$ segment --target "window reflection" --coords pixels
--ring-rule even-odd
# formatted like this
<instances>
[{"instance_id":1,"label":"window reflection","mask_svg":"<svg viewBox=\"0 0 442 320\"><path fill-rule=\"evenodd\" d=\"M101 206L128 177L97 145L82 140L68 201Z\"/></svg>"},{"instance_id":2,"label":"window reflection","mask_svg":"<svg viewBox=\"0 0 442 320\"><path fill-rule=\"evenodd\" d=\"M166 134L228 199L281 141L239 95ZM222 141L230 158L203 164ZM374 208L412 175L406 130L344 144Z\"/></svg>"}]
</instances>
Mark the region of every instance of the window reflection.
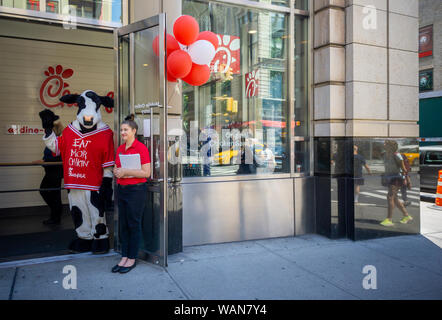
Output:
<instances>
[{"instance_id":1,"label":"window reflection","mask_svg":"<svg viewBox=\"0 0 442 320\"><path fill-rule=\"evenodd\" d=\"M308 10L309 8L309 0L295 0L295 8L297 9L304 10Z\"/></svg>"},{"instance_id":2,"label":"window reflection","mask_svg":"<svg viewBox=\"0 0 442 320\"><path fill-rule=\"evenodd\" d=\"M45 3L39 0L1 0L0 5L6 7L57 14L74 16L102 21L115 22L121 22L121 0L68 0L64 1L58 0L46 0Z\"/></svg>"},{"instance_id":3,"label":"window reflection","mask_svg":"<svg viewBox=\"0 0 442 320\"><path fill-rule=\"evenodd\" d=\"M355 205L355 216L356 238L366 238L375 234L379 236L390 235L395 232L403 234L413 234L419 232L420 188L418 161L412 162L414 152L418 156L419 150L415 139L390 139L354 139L353 144L353 178L355 189L354 201Z\"/></svg>"},{"instance_id":4,"label":"window reflection","mask_svg":"<svg viewBox=\"0 0 442 320\"><path fill-rule=\"evenodd\" d=\"M183 1L183 14L189 14L197 19L201 30L210 30L218 35L220 46L211 65L211 79L204 85L198 88L183 84L183 127L187 134L188 144L187 156L184 162L184 176L215 176L245 174L271 174L281 172L289 172L287 132L287 79L288 16L284 14L211 3L203 3L195 1Z\"/></svg>"},{"instance_id":5,"label":"window reflection","mask_svg":"<svg viewBox=\"0 0 442 320\"><path fill-rule=\"evenodd\" d=\"M389 138L315 138L315 172L320 176L326 176L318 183L327 189L327 180L331 180L331 205L338 220L345 216L354 217L354 226L351 221L347 227L354 228L354 238L358 240L402 234L416 234L420 232L420 192L422 187L432 187L434 192L437 185L437 170L442 166L424 166L417 161L412 164L409 160L413 154L401 151L420 151L422 162L427 155L442 150L434 147L416 149L416 138L403 138L399 139Z\"/></svg>"},{"instance_id":6,"label":"window reflection","mask_svg":"<svg viewBox=\"0 0 442 320\"><path fill-rule=\"evenodd\" d=\"M286 6L287 8L290 4L289 3L290 0L270 0L272 1L266 0L250 0L250 1L263 3L265 4L269 4L281 6ZM305 0L301 0L303 1Z\"/></svg>"}]
</instances>

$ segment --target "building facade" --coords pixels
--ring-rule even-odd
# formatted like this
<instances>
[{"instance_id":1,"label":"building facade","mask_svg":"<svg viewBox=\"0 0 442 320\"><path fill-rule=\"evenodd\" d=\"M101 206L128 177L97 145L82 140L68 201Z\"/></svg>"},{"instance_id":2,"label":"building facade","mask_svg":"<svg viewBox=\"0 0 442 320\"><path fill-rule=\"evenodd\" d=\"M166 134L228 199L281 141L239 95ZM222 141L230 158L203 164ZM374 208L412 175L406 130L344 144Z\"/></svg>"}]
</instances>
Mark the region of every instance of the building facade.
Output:
<instances>
[{"instance_id":1,"label":"building facade","mask_svg":"<svg viewBox=\"0 0 442 320\"><path fill-rule=\"evenodd\" d=\"M420 137L429 139L434 140L429 142L423 142L423 145L432 144L440 144L442 135L439 124L437 120L442 116L442 53L442 5L440 1L424 0L419 2L419 7L420 17L419 24L420 30L419 41L420 47L419 58L420 109Z\"/></svg>"},{"instance_id":2,"label":"building facade","mask_svg":"<svg viewBox=\"0 0 442 320\"><path fill-rule=\"evenodd\" d=\"M420 17L419 21L420 33L420 37L419 41L420 45L420 50L419 69L421 73L421 77L432 73L432 77L429 82L422 80L421 92L433 91L437 92L442 90L442 57L441 53L442 49L442 5L440 1L428 0L419 1L419 9Z\"/></svg>"},{"instance_id":3,"label":"building facade","mask_svg":"<svg viewBox=\"0 0 442 320\"><path fill-rule=\"evenodd\" d=\"M4 126L39 127L37 113L57 99L55 92L39 93L38 77L44 82L45 71L73 69L72 79L66 81L74 92L91 89L105 93L116 91L112 54L113 46L110 30L165 12L167 16L167 31L172 34L173 21L182 14L192 15L198 21L201 31L208 30L217 34L220 46L211 65L211 77L205 85L195 87L182 83L167 83L169 115L180 123L186 143L182 161L182 239L184 246L318 233L333 238L345 237L359 239L419 232L419 199L415 199L406 210L414 218L411 224L399 224L400 213L397 208L393 213L394 226L380 225L389 215L388 204L389 185L382 186L386 158L385 141L391 141L399 147L415 143L418 136L418 45L416 40L419 28L418 1L380 0L285 0L247 1L160 0L150 1L110 1L107 8L97 0L90 9L70 1L39 1L38 9L28 1L20 7L14 2L2 1L0 9L2 51L3 87L2 111L12 115L2 120ZM16 134L2 135L2 168L10 178L2 187L2 212L5 223L0 239L4 243L15 236L21 244L0 258L52 251L40 247L31 252L22 249L25 242L59 231L61 239L69 237L70 226L66 212L66 224L57 230L45 230L34 227L45 208L36 190L42 175L41 168L31 166L19 171L14 163L31 161L39 157L43 147L39 133L35 135ZM29 231L10 229L18 211L30 222ZM77 29L66 29L73 20L61 11L53 12L51 3L76 14ZM75 116L71 108L58 106L56 110L66 124ZM8 113L7 109L17 101L18 95L25 110ZM414 186L418 185L418 175L415 167L411 175ZM9 150L11 144L20 145L14 155ZM113 117L110 113L106 122L112 125ZM32 147L24 154L22 144ZM44 104L49 94L55 99Z\"/></svg>"}]
</instances>

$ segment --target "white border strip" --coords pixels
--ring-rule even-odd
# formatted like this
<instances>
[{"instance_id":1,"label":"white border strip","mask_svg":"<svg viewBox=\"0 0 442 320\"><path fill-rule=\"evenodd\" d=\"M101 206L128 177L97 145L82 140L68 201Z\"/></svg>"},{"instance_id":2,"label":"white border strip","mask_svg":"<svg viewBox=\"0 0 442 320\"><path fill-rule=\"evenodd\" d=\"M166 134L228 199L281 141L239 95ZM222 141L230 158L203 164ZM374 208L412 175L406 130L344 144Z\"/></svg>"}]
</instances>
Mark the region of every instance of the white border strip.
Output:
<instances>
[{"instance_id":1,"label":"white border strip","mask_svg":"<svg viewBox=\"0 0 442 320\"><path fill-rule=\"evenodd\" d=\"M419 95L419 99L424 99L433 98L442 97L442 91L434 91L432 92L428 92L420 93Z\"/></svg>"}]
</instances>

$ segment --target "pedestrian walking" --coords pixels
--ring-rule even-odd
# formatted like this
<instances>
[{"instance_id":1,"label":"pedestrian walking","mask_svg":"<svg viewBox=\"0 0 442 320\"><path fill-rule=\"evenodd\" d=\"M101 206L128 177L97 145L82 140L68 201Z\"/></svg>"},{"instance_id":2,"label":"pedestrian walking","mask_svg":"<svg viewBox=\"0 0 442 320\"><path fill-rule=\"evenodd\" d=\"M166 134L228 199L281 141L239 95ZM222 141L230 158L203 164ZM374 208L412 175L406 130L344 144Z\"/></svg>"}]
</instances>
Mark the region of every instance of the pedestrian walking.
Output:
<instances>
[{"instance_id":1,"label":"pedestrian walking","mask_svg":"<svg viewBox=\"0 0 442 320\"><path fill-rule=\"evenodd\" d=\"M380 223L382 226L394 226L392 219L395 206L403 213L403 218L399 221L404 224L405 224L414 219L408 214L408 213L403 203L398 198L398 192L403 185L403 178L400 171L406 172L403 159L401 155L398 151L398 145L396 141L388 140L384 143L385 150L384 159L385 173L381 180L383 180L382 184L388 188L387 200L388 202L388 213L387 218Z\"/></svg>"}]
</instances>

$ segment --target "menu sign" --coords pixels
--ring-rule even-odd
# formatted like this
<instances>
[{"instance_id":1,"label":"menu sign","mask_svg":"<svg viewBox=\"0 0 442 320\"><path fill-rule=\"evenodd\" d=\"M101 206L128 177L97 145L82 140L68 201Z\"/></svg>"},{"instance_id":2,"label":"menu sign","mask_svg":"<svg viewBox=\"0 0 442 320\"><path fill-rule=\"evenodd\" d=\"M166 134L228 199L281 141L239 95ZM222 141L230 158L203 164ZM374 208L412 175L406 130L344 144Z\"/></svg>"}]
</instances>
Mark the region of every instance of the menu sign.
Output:
<instances>
[{"instance_id":1,"label":"menu sign","mask_svg":"<svg viewBox=\"0 0 442 320\"><path fill-rule=\"evenodd\" d=\"M419 56L420 58L428 56L431 56L433 53L433 27L432 25L430 26L424 27L419 30Z\"/></svg>"},{"instance_id":2,"label":"menu sign","mask_svg":"<svg viewBox=\"0 0 442 320\"><path fill-rule=\"evenodd\" d=\"M425 91L429 91L433 90L433 70L424 70L419 72L419 91L421 92Z\"/></svg>"}]
</instances>

